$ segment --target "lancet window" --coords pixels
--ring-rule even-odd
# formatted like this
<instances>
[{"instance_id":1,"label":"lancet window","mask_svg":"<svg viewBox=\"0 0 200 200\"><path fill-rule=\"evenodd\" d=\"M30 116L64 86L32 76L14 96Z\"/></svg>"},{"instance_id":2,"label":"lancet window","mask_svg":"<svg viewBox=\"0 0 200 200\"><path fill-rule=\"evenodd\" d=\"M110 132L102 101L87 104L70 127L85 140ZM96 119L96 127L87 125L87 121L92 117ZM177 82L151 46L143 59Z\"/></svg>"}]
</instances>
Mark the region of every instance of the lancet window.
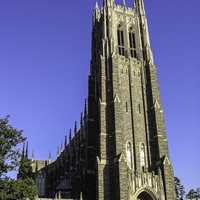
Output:
<instances>
[{"instance_id":1,"label":"lancet window","mask_svg":"<svg viewBox=\"0 0 200 200\"><path fill-rule=\"evenodd\" d=\"M125 55L125 51L124 38L124 31L122 26L120 25L119 25L117 30L118 44L118 49L119 55L120 55L124 56Z\"/></svg>"},{"instance_id":2,"label":"lancet window","mask_svg":"<svg viewBox=\"0 0 200 200\"><path fill-rule=\"evenodd\" d=\"M145 153L145 145L143 144L141 144L140 151L140 160L141 168L144 168L146 164L145 158L146 160L145 156L146 158Z\"/></svg>"},{"instance_id":3,"label":"lancet window","mask_svg":"<svg viewBox=\"0 0 200 200\"><path fill-rule=\"evenodd\" d=\"M137 56L136 47L136 43L135 34L132 28L130 28L129 31L129 38L130 52L131 57L136 58Z\"/></svg>"},{"instance_id":4,"label":"lancet window","mask_svg":"<svg viewBox=\"0 0 200 200\"><path fill-rule=\"evenodd\" d=\"M131 142L128 142L127 145L126 149L127 159L127 163L130 169L134 168L133 167L133 157L132 146Z\"/></svg>"}]
</instances>

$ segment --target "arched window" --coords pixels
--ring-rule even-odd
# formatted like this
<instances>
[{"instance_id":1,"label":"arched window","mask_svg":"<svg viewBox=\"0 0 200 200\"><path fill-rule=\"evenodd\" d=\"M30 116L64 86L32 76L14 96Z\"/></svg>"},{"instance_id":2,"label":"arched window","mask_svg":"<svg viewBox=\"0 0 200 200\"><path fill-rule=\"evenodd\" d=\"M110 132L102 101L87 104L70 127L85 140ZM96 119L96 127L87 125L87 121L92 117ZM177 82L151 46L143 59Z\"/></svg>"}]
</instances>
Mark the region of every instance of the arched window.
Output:
<instances>
[{"instance_id":1,"label":"arched window","mask_svg":"<svg viewBox=\"0 0 200 200\"><path fill-rule=\"evenodd\" d=\"M140 151L140 160L141 168L144 168L146 164L145 157L145 145L143 144L141 144Z\"/></svg>"},{"instance_id":2,"label":"arched window","mask_svg":"<svg viewBox=\"0 0 200 200\"><path fill-rule=\"evenodd\" d=\"M132 147L131 142L128 142L127 145L126 149L127 159L127 163L130 169L134 168L133 167L133 158Z\"/></svg>"},{"instance_id":3,"label":"arched window","mask_svg":"<svg viewBox=\"0 0 200 200\"><path fill-rule=\"evenodd\" d=\"M130 52L131 57L137 58L135 57L137 57L136 46L135 34L132 28L130 28L129 31L129 38Z\"/></svg>"},{"instance_id":4,"label":"arched window","mask_svg":"<svg viewBox=\"0 0 200 200\"><path fill-rule=\"evenodd\" d=\"M117 30L118 44L118 49L119 55L120 55L124 56L125 54L124 38L124 34L123 27L120 25L119 25Z\"/></svg>"}]
</instances>

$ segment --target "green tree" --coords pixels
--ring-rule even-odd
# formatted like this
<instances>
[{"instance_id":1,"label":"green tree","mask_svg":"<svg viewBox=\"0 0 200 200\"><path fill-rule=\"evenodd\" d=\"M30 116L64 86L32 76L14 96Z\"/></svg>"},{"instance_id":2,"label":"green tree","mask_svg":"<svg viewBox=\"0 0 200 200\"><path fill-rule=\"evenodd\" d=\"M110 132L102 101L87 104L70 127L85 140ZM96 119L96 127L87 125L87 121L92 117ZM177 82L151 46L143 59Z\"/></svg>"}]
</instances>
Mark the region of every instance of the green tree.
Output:
<instances>
[{"instance_id":1,"label":"green tree","mask_svg":"<svg viewBox=\"0 0 200 200\"><path fill-rule=\"evenodd\" d=\"M34 180L30 178L25 178L27 179L20 179L16 181L15 180L12 184L12 189L11 187L12 193L15 199L26 200L27 198L31 200L34 200L37 194L37 190Z\"/></svg>"},{"instance_id":2,"label":"green tree","mask_svg":"<svg viewBox=\"0 0 200 200\"><path fill-rule=\"evenodd\" d=\"M197 188L196 192L197 191L198 198L200 199L200 188Z\"/></svg>"},{"instance_id":3,"label":"green tree","mask_svg":"<svg viewBox=\"0 0 200 200\"><path fill-rule=\"evenodd\" d=\"M191 189L186 196L188 198L186 199L194 200L198 200L199 199L198 194L198 192L193 189Z\"/></svg>"},{"instance_id":4,"label":"green tree","mask_svg":"<svg viewBox=\"0 0 200 200\"><path fill-rule=\"evenodd\" d=\"M26 200L27 198L30 200L34 200L37 194L38 194L37 191L36 185L34 179L34 174L32 173L31 162L32 164L31 160L29 160L27 156L22 156L22 158L20 162L20 164L18 176L18 180L14 181L12 187L12 192L16 198L22 200Z\"/></svg>"},{"instance_id":5,"label":"green tree","mask_svg":"<svg viewBox=\"0 0 200 200\"><path fill-rule=\"evenodd\" d=\"M176 198L176 200L183 200L186 192L185 193L185 188L184 187L181 183L180 179L176 177L174 178L175 184Z\"/></svg>"},{"instance_id":6,"label":"green tree","mask_svg":"<svg viewBox=\"0 0 200 200\"><path fill-rule=\"evenodd\" d=\"M30 178L25 178L27 179L20 179L16 180L8 179L4 179L4 181L0 181L0 200L24 200L28 199L30 200L34 200L37 194L37 189L34 181Z\"/></svg>"},{"instance_id":7,"label":"green tree","mask_svg":"<svg viewBox=\"0 0 200 200\"><path fill-rule=\"evenodd\" d=\"M22 131L20 131L12 127L9 123L9 116L5 117L7 118L1 119L0 120L0 179L5 178L6 174L11 171L15 169L19 164L20 153L19 144L23 143L25 140L25 139L22 134Z\"/></svg>"},{"instance_id":8,"label":"green tree","mask_svg":"<svg viewBox=\"0 0 200 200\"><path fill-rule=\"evenodd\" d=\"M20 152L19 145L25 141L25 137L22 135L22 131L20 131L12 127L9 123L9 117L4 118L0 120L0 200L24 200L28 199L33 200L37 194L37 189L32 175L31 168L31 162L26 154L21 155ZM7 173L17 169L19 166L19 175L17 180L11 179L7 175Z\"/></svg>"},{"instance_id":9,"label":"green tree","mask_svg":"<svg viewBox=\"0 0 200 200\"><path fill-rule=\"evenodd\" d=\"M34 176L32 172L32 168L31 167L32 161L26 158L23 158L20 162L19 170L18 175L18 179L22 179L33 178Z\"/></svg>"}]
</instances>

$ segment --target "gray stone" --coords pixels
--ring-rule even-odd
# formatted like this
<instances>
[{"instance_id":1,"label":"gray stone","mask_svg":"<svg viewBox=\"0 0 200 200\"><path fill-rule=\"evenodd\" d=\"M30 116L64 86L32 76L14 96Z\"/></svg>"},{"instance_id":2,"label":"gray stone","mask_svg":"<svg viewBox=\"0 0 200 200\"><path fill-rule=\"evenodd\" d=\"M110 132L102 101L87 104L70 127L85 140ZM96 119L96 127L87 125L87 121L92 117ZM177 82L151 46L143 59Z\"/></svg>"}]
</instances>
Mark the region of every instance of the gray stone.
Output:
<instances>
[{"instance_id":1,"label":"gray stone","mask_svg":"<svg viewBox=\"0 0 200 200\"><path fill-rule=\"evenodd\" d=\"M135 7L131 8L124 5L116 5L113 0L105 1L103 9L98 6L95 7L93 17L92 51L91 68L89 78L89 89L88 100L84 116L81 120L80 130L76 131L75 135L64 148L56 160L43 162L33 161L33 170L40 193L41 197L53 198L60 195L60 197L65 198L92 200L134 200L138 199L149 200L175 200L174 178L172 165L169 157L167 140L162 107L160 97L159 86L157 80L156 70L150 45L147 21L145 14L143 0L135 0Z\"/></svg>"}]
</instances>

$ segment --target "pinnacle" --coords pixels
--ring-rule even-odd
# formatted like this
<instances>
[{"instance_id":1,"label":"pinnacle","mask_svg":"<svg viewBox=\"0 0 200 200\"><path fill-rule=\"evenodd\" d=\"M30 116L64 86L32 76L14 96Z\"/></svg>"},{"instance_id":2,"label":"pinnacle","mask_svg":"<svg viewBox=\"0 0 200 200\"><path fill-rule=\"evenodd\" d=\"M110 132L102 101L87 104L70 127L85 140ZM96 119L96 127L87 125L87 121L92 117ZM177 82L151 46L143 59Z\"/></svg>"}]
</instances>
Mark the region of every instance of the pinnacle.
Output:
<instances>
[{"instance_id":1,"label":"pinnacle","mask_svg":"<svg viewBox=\"0 0 200 200\"><path fill-rule=\"evenodd\" d=\"M126 0L123 0L123 6L126 6Z\"/></svg>"},{"instance_id":2,"label":"pinnacle","mask_svg":"<svg viewBox=\"0 0 200 200\"><path fill-rule=\"evenodd\" d=\"M97 1L95 7L97 9L99 9L99 6Z\"/></svg>"}]
</instances>

